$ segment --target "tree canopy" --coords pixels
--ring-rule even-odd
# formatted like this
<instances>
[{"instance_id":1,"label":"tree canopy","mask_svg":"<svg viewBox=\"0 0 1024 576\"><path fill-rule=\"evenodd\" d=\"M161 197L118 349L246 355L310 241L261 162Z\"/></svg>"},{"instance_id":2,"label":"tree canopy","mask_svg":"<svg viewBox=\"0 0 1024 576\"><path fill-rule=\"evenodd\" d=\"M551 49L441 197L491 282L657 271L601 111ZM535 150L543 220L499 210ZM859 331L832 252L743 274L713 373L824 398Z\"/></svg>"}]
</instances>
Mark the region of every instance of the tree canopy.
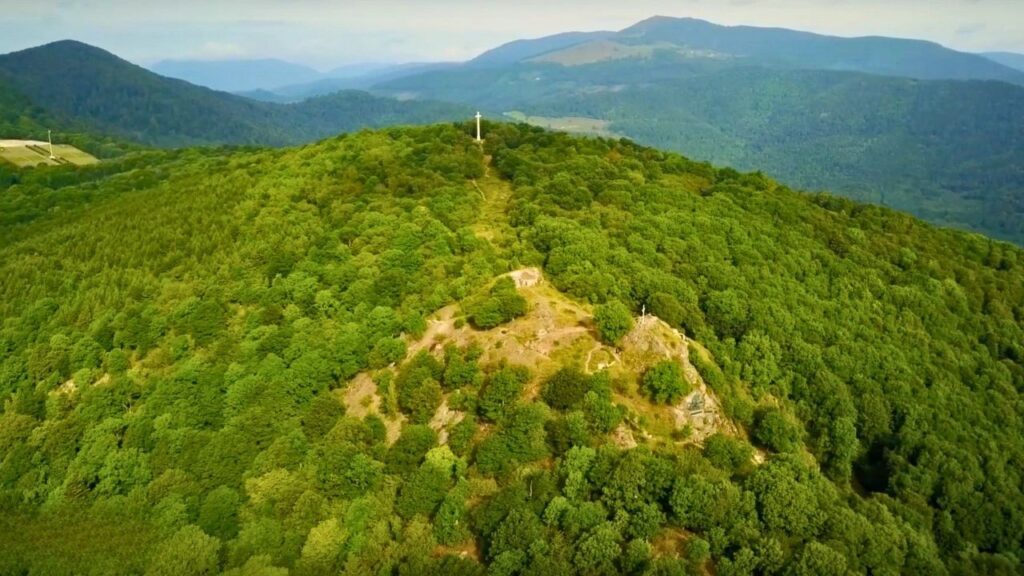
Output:
<instances>
[{"instance_id":1,"label":"tree canopy","mask_svg":"<svg viewBox=\"0 0 1024 576\"><path fill-rule=\"evenodd\" d=\"M927 574L1014 573L1022 556L1024 429L1019 393L1024 377L1024 253L1008 244L923 224L910 216L829 196L799 194L760 176L741 174L619 140L576 138L519 125L491 124L481 149L467 124L402 128L340 136L303 148L142 151L90 168L31 172L0 190L0 486L0 573L418 574L427 572L532 574L795 573ZM631 311L650 305L693 339L689 357L731 424L700 443L683 435L645 438L629 383L585 364L588 349L554 349L559 371L486 360L494 352L436 342L438 310L469 310L477 296L511 298L517 290L494 280L521 266L542 266L548 284L609 321L613 343L630 329ZM676 369L654 362L643 389L669 403L680 395ZM484 218L506 218L508 235L481 235ZM589 334L590 320L578 318L572 330ZM500 194L478 182L501 178Z\"/></svg>"}]
</instances>

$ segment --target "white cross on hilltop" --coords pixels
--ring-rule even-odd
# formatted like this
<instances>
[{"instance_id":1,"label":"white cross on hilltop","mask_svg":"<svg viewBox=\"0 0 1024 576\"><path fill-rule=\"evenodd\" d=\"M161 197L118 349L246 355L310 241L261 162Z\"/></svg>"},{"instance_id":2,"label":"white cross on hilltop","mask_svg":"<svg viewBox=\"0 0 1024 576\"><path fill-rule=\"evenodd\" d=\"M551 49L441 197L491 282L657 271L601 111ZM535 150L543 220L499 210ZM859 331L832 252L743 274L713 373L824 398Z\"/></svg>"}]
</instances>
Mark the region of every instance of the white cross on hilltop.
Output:
<instances>
[{"instance_id":1,"label":"white cross on hilltop","mask_svg":"<svg viewBox=\"0 0 1024 576\"><path fill-rule=\"evenodd\" d=\"M476 142L482 142L481 125L481 120L482 116L480 112L478 111L475 116L476 122L476 130L477 128L476 137Z\"/></svg>"}]
</instances>

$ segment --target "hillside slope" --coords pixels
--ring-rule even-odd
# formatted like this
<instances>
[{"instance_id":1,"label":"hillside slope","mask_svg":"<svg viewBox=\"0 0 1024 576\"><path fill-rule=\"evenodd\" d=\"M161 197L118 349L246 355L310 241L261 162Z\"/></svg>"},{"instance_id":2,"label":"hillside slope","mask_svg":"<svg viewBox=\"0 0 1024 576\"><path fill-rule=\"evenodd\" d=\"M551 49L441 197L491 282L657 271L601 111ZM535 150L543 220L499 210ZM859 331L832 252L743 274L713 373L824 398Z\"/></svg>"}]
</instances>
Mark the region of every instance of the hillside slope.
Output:
<instances>
[{"instance_id":1,"label":"hillside slope","mask_svg":"<svg viewBox=\"0 0 1024 576\"><path fill-rule=\"evenodd\" d=\"M35 104L26 96L0 78L0 139L46 140L48 131L52 131L55 143L68 143L88 151L99 157L107 157L119 154L136 147L108 136L96 133L88 124L54 113Z\"/></svg>"},{"instance_id":2,"label":"hillside slope","mask_svg":"<svg viewBox=\"0 0 1024 576\"><path fill-rule=\"evenodd\" d=\"M559 50L590 41L598 41L613 35L613 32L597 31L599 32L569 32L536 39L512 41L487 51L470 61L469 64L480 66L497 66L514 64L548 52Z\"/></svg>"},{"instance_id":3,"label":"hillside slope","mask_svg":"<svg viewBox=\"0 0 1024 576\"><path fill-rule=\"evenodd\" d=\"M38 215L23 222L0 222L0 399L0 572L9 573L259 573L461 573L646 574L659 573L1012 573L1022 552L1024 428L1024 251L980 236L933 228L908 216L827 196L799 195L758 174L741 174L617 140L575 138L521 126L488 124L482 150L467 124L361 132L298 148L153 152L62 175L61 210L38 210L53 192L43 173L0 194L8 211ZM716 435L671 415L721 414ZM703 402L679 403L695 390L709 392Z\"/></svg>"},{"instance_id":4,"label":"hillside slope","mask_svg":"<svg viewBox=\"0 0 1024 576\"><path fill-rule=\"evenodd\" d=\"M254 144L277 145L304 143L343 131L399 123L426 123L467 117L469 109L463 106L415 102L403 103L358 92L344 92L293 105L260 102L192 85L182 81L159 76L95 47L72 41L65 41L0 56L0 79L31 99L33 103L107 133L143 143L164 146L179 146L203 144Z\"/></svg>"},{"instance_id":5,"label":"hillside slope","mask_svg":"<svg viewBox=\"0 0 1024 576\"><path fill-rule=\"evenodd\" d=\"M831 190L861 201L872 202L907 211L932 222L969 229L1024 244L1024 89L998 82L925 82L832 72L738 69L645 87L567 99L553 99L530 108L541 116L590 116L610 121L609 129L642 142L746 170L761 170L797 188Z\"/></svg>"}]
</instances>

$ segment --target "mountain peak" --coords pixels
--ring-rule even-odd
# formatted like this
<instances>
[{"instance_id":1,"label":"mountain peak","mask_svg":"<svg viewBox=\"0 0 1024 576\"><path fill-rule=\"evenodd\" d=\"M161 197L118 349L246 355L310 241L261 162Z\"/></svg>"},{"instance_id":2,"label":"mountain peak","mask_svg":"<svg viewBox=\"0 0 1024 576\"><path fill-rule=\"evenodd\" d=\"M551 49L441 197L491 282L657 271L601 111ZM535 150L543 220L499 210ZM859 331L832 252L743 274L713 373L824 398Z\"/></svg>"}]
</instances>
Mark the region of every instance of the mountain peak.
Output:
<instances>
[{"instance_id":1,"label":"mountain peak","mask_svg":"<svg viewBox=\"0 0 1024 576\"><path fill-rule=\"evenodd\" d=\"M656 15L640 21L622 30L620 33L626 33L630 31L639 31L666 26L686 26L720 28L725 27L705 20L691 17L677 17L661 15Z\"/></svg>"},{"instance_id":2,"label":"mountain peak","mask_svg":"<svg viewBox=\"0 0 1024 576\"><path fill-rule=\"evenodd\" d=\"M38 54L59 54L71 52L91 54L98 56L105 56L110 58L121 59L112 53L99 47L78 40L70 39L60 40L25 49L5 55L7 57L19 55Z\"/></svg>"}]
</instances>

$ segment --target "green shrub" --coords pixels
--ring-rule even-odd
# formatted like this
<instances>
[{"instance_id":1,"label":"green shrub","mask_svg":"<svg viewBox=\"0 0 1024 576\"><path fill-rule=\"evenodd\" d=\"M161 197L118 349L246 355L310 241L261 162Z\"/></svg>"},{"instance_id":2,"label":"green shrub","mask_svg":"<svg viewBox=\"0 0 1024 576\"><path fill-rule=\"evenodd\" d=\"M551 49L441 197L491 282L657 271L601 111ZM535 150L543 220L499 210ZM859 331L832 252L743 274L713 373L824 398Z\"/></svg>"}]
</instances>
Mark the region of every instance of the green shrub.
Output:
<instances>
[{"instance_id":1,"label":"green shrub","mask_svg":"<svg viewBox=\"0 0 1024 576\"><path fill-rule=\"evenodd\" d=\"M558 410L565 410L580 404L589 389L590 378L579 369L575 367L563 367L545 381L542 393L543 400L550 406Z\"/></svg>"},{"instance_id":2,"label":"green shrub","mask_svg":"<svg viewBox=\"0 0 1024 576\"><path fill-rule=\"evenodd\" d=\"M442 376L444 368L429 352L421 351L411 360L402 367L396 379L396 386L398 407L409 416L411 422L420 424L428 422L441 404L443 393L439 381Z\"/></svg>"},{"instance_id":3,"label":"green shrub","mask_svg":"<svg viewBox=\"0 0 1024 576\"><path fill-rule=\"evenodd\" d=\"M481 416L493 422L499 421L507 412L511 408L516 405L523 391L525 385L530 379L530 373L527 368L520 366L504 366L488 376L486 384L479 394L478 409Z\"/></svg>"},{"instance_id":4,"label":"green shrub","mask_svg":"<svg viewBox=\"0 0 1024 576\"><path fill-rule=\"evenodd\" d=\"M651 399L655 402L663 404L674 404L690 392L690 384L686 379L678 362L673 360L666 360L656 364L646 371L642 379L643 387Z\"/></svg>"},{"instance_id":5,"label":"green shrub","mask_svg":"<svg viewBox=\"0 0 1024 576\"><path fill-rule=\"evenodd\" d=\"M735 472L749 466L753 455L753 448L744 441L716 432L705 440L703 450L704 457L719 469Z\"/></svg>"},{"instance_id":6,"label":"green shrub","mask_svg":"<svg viewBox=\"0 0 1024 576\"><path fill-rule=\"evenodd\" d=\"M526 300L518 293L514 281L507 277L503 277L496 281L486 297L478 297L467 303L466 308L470 323L477 329L489 329L508 322L515 318L525 315L528 307Z\"/></svg>"},{"instance_id":7,"label":"green shrub","mask_svg":"<svg viewBox=\"0 0 1024 576\"><path fill-rule=\"evenodd\" d=\"M633 318L630 309L617 299L595 307L594 321L600 339L609 345L617 345L621 340L633 327Z\"/></svg>"},{"instance_id":8,"label":"green shrub","mask_svg":"<svg viewBox=\"0 0 1024 576\"><path fill-rule=\"evenodd\" d=\"M778 408L771 407L758 410L755 416L754 438L763 446L777 452L794 452L799 446L801 435L801 430L798 423Z\"/></svg>"}]
</instances>

